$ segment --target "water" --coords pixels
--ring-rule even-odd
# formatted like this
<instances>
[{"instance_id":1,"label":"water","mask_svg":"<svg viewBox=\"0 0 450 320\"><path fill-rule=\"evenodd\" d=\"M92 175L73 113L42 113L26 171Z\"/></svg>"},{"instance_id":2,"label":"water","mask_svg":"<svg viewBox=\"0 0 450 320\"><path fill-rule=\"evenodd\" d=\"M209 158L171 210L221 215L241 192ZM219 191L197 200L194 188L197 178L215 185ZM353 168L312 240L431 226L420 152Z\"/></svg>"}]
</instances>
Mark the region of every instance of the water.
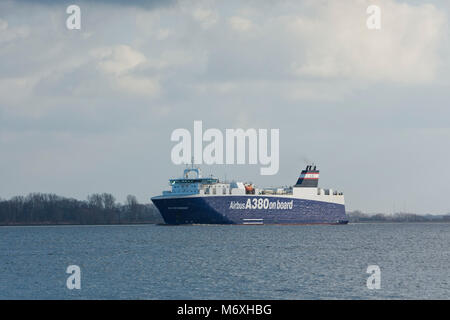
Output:
<instances>
[{"instance_id":1,"label":"water","mask_svg":"<svg viewBox=\"0 0 450 320\"><path fill-rule=\"evenodd\" d=\"M344 226L170 226L143 225L137 226L88 226L0 227L0 299L301 299L450 299L450 224L356 224ZM73 264L81 267L81 290L66 289L66 267ZM381 290L369 290L366 286L368 264L381 267Z\"/></svg>"}]
</instances>

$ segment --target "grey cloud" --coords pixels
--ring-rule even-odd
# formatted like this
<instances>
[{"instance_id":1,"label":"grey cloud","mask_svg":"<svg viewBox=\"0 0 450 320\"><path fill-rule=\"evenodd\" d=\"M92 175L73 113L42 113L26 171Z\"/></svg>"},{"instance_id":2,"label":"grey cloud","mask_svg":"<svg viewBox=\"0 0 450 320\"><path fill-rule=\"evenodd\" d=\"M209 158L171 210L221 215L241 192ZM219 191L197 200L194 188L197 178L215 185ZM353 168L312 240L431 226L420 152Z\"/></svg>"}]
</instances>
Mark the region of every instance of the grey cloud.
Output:
<instances>
[{"instance_id":1,"label":"grey cloud","mask_svg":"<svg viewBox=\"0 0 450 320\"><path fill-rule=\"evenodd\" d=\"M88 0L82 0L74 2L75 1L45 0L12 0L19 3L30 4L36 4L56 6L75 4L81 4L85 3L94 4L102 4L124 6L131 6L144 8L149 9L153 9L157 8L170 6L176 3L178 0Z\"/></svg>"},{"instance_id":2,"label":"grey cloud","mask_svg":"<svg viewBox=\"0 0 450 320\"><path fill-rule=\"evenodd\" d=\"M239 127L280 128L281 164L279 175L269 177L258 176L258 166L203 166L205 172L229 177L250 179L261 185L291 184L303 163L302 156L316 161L322 171L321 186L339 188L345 192L349 209L390 212L393 201L405 201L412 212L444 212L448 207L445 197L450 172L446 163L450 162L450 154L444 147L450 138L450 133L445 120L449 118L447 74L443 71L428 83L395 80L421 75L412 63L407 77L397 68L384 75L370 65L377 57L368 58L367 42L362 42L358 35L351 43L361 45L354 53L334 40L333 31L347 31L345 27L334 28L323 11L311 9L315 2L286 2L283 6L270 2L220 2L205 8L198 2L182 6L170 6L158 12L160 2L152 3L154 11L138 0L130 6L117 2L96 2L85 16L81 32L69 32L64 27L65 12L56 7L56 1L42 1L39 10L19 10L8 6L2 19L8 22L8 28L30 27L29 38L16 38L0 49L0 104L0 181L0 194L3 198L31 191L47 191L83 198L90 192L111 191L120 199L130 193L138 195L141 202L165 188L168 177L179 173L180 168L170 164L170 132L178 127L192 130L193 120L203 120L205 127L222 129ZM252 21L255 29L250 34L231 28L229 17L244 16ZM127 85L145 87L145 79L156 79L161 89L156 95L141 95ZM431 52L439 52L439 64L448 69L447 49L432 43L425 56L436 58ZM318 25L300 27L296 32L286 28L295 17L315 20ZM329 66L332 72L318 73L319 57L337 57ZM208 16L213 11L216 22L204 25L198 20ZM440 174L431 176L422 170L431 163ZM123 45L131 50L114 54L114 50ZM335 51L325 51L327 44L339 46ZM32 6L31 1L19 1L23 7ZM386 64L392 63L391 55L386 55ZM419 182L431 178L430 185ZM412 40L425 36L413 34ZM126 82L118 85L119 76ZM441 10L441 3L434 3ZM308 72L292 72L299 69Z\"/></svg>"}]
</instances>

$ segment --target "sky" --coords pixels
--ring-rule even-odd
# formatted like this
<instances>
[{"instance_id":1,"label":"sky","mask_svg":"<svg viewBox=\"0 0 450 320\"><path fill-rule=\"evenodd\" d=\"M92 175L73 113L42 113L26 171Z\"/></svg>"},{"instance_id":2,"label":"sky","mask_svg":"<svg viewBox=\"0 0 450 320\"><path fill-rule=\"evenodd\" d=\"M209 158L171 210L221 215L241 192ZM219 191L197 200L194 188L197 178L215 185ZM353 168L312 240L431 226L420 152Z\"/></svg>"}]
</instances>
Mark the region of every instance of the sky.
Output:
<instances>
[{"instance_id":1,"label":"sky","mask_svg":"<svg viewBox=\"0 0 450 320\"><path fill-rule=\"evenodd\" d=\"M449 23L450 3L443 1L360 0L348 1L323 0L248 1L95 1L7 0L0 2L0 197L4 199L33 192L48 192L81 199L98 192L113 193L119 202L132 193L143 203L169 188L167 179L181 175L184 166L172 164L170 155L175 143L170 140L171 133L179 127L193 131L194 120L202 120L204 128L243 128L280 129L280 169L276 175L260 176L260 165L201 165L202 172L222 178L251 181L261 186L292 185L305 165L313 161L321 171L319 186L344 191L347 209L368 212L450 213L450 147L450 68ZM66 29L66 7L75 3L81 8L81 30ZM381 8L381 30L369 30L366 25L368 6L375 4Z\"/></svg>"}]
</instances>

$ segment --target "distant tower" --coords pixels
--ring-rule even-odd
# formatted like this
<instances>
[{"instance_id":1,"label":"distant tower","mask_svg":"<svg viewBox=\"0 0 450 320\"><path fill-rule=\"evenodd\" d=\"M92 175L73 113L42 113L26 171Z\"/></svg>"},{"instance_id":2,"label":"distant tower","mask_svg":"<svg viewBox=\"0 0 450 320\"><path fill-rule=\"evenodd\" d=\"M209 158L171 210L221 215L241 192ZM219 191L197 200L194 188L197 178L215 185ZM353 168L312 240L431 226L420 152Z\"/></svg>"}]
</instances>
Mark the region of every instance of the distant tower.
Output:
<instances>
[{"instance_id":1,"label":"distant tower","mask_svg":"<svg viewBox=\"0 0 450 320\"><path fill-rule=\"evenodd\" d=\"M300 175L295 186L293 187L313 187L317 188L318 187L319 175L319 170L317 170L315 165L313 164L314 165L309 165L305 168L307 169L302 170Z\"/></svg>"}]
</instances>

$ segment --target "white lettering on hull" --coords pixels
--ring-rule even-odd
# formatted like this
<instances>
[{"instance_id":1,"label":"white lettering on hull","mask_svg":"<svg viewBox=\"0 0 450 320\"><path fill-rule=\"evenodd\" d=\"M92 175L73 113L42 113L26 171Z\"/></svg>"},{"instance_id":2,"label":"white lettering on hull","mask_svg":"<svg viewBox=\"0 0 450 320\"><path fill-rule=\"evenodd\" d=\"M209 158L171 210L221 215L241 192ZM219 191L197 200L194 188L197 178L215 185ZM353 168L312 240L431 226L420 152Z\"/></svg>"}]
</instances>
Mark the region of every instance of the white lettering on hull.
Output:
<instances>
[{"instance_id":1,"label":"white lettering on hull","mask_svg":"<svg viewBox=\"0 0 450 320\"><path fill-rule=\"evenodd\" d=\"M247 209L254 210L270 210L274 209L283 210L289 210L293 209L293 200L287 201L282 201L278 200L274 201L271 201L267 198L256 198L250 199L250 198L246 201L231 201L228 209L239 210L243 210Z\"/></svg>"}]
</instances>

